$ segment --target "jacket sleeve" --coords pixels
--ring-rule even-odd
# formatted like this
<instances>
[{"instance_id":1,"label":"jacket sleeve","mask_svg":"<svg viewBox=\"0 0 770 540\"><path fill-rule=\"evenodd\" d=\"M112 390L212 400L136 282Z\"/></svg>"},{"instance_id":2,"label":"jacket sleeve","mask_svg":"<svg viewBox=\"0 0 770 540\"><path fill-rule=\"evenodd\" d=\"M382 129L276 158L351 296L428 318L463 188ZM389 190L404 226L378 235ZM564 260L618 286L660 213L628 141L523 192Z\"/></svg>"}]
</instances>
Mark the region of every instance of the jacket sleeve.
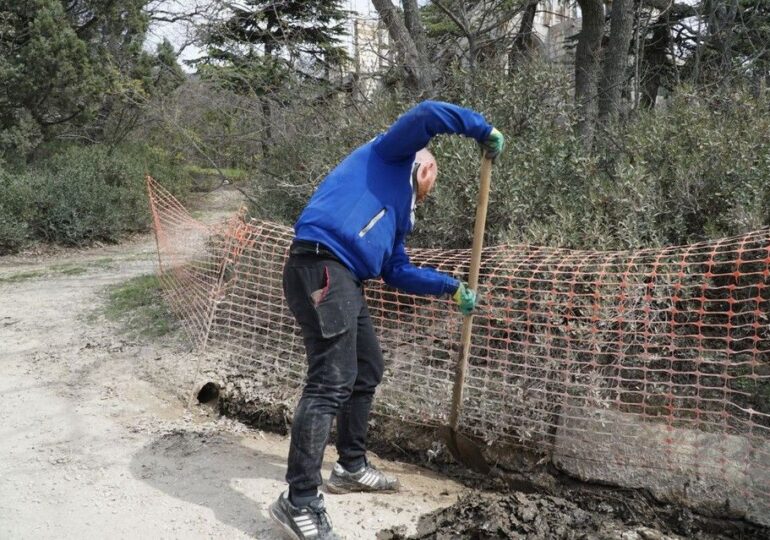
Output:
<instances>
[{"instance_id":1,"label":"jacket sleeve","mask_svg":"<svg viewBox=\"0 0 770 540\"><path fill-rule=\"evenodd\" d=\"M459 281L449 275L428 267L418 267L412 264L404 248L403 237L399 237L395 244L393 253L383 266L382 277L387 284L410 294L433 295L453 294L459 285Z\"/></svg>"},{"instance_id":2,"label":"jacket sleeve","mask_svg":"<svg viewBox=\"0 0 770 540\"><path fill-rule=\"evenodd\" d=\"M406 159L425 147L433 136L440 134L458 134L473 138L480 142L484 140L492 130L492 126L487 122L481 114L452 104L435 101L424 101L400 116L388 131L375 140L374 145L375 150L381 158L387 161L396 161Z\"/></svg>"}]
</instances>

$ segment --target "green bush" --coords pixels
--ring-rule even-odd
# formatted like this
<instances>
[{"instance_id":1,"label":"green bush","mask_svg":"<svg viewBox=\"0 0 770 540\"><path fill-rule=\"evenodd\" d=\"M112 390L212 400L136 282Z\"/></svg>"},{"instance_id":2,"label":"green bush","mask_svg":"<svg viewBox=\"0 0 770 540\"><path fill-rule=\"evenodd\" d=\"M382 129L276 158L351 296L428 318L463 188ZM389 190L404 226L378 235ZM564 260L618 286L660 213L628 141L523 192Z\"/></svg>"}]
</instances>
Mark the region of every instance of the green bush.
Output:
<instances>
[{"instance_id":1,"label":"green bush","mask_svg":"<svg viewBox=\"0 0 770 540\"><path fill-rule=\"evenodd\" d=\"M32 193L31 186L19 181L19 178L4 171L0 170L0 254L15 252L25 244L29 235L28 221L32 215Z\"/></svg>"},{"instance_id":2,"label":"green bush","mask_svg":"<svg viewBox=\"0 0 770 540\"><path fill-rule=\"evenodd\" d=\"M686 243L737 234L770 224L770 100L735 90L728 96L696 96L683 87L665 108L638 113L612 131L600 131L596 148L587 150L575 133L576 117L569 101L569 79L554 70L546 68L521 73L512 79L495 79L479 82L478 101L467 104L481 111L507 135L508 148L494 167L488 224L488 242L522 242L572 248L626 249ZM478 173L478 158L468 144L456 137L440 139L434 148L442 173L434 200L423 210L415 240L421 244L451 246L470 244Z\"/></svg>"},{"instance_id":3,"label":"green bush","mask_svg":"<svg viewBox=\"0 0 770 540\"><path fill-rule=\"evenodd\" d=\"M613 162L614 177L625 188L621 195L628 193L636 186L638 198L616 209L616 215L645 210L648 230L666 244L678 244L736 234L770 224L770 181L770 101L735 89L728 95L703 96L694 94L687 89L680 89L670 104L664 109L643 114L634 119L617 138L620 150ZM620 197L613 197L613 205L623 201Z\"/></svg>"},{"instance_id":4,"label":"green bush","mask_svg":"<svg viewBox=\"0 0 770 540\"><path fill-rule=\"evenodd\" d=\"M174 193L181 196L188 190L188 178L177 165L161 151L143 146L126 146L111 148L93 144L93 146L71 146L33 165L23 172L6 174L2 186L4 215L8 217L0 225L0 248L4 253L18 249L26 239L47 241L65 245L84 245L94 241L116 242L124 234L147 230L150 220L144 177L146 170Z\"/></svg>"},{"instance_id":5,"label":"green bush","mask_svg":"<svg viewBox=\"0 0 770 540\"><path fill-rule=\"evenodd\" d=\"M557 214L567 221L574 220L583 194L585 177L591 174L595 159L584 154L579 140L573 133L575 114L571 104L569 75L553 66L543 65L520 71L511 77L488 75L474 81L474 91L447 95L442 98L479 111L506 135L506 150L494 164L487 223L487 244L524 240L542 244L568 245L573 239L564 227L552 227ZM443 136L437 138L431 147L439 163L439 177L436 192L418 213L418 223L411 244L425 246L468 247L472 240L480 170L480 153L475 143L464 138Z\"/></svg>"},{"instance_id":6,"label":"green bush","mask_svg":"<svg viewBox=\"0 0 770 540\"><path fill-rule=\"evenodd\" d=\"M520 242L563 247L597 249L628 249L677 244L741 233L770 223L770 99L732 88L730 95L696 95L682 87L665 107L636 113L613 130L600 129L595 148L586 149L575 131L577 117L571 99L571 75L553 66L534 66L508 77L493 73L477 77L471 82L461 79L439 97L480 111L507 136L507 148L493 169L486 243ZM294 221L321 179L350 151L385 128L411 104L392 96L375 97L369 104L353 107L336 101L322 106L295 106L282 112L281 125L290 127L276 134L275 149L254 182L255 215L289 224ZM439 136L430 145L439 162L439 179L435 192L418 211L417 227L409 241L410 246L469 247L474 222L480 159L476 144L463 138Z\"/></svg>"}]
</instances>

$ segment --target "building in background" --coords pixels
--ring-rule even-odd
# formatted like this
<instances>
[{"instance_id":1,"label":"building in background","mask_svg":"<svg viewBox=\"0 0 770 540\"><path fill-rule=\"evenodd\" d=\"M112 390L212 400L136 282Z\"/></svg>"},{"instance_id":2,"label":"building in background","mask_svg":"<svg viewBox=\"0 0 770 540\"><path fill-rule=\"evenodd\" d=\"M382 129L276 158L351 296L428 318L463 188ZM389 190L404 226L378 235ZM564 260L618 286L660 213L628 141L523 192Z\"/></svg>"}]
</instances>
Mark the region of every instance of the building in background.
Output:
<instances>
[{"instance_id":1,"label":"building in background","mask_svg":"<svg viewBox=\"0 0 770 540\"><path fill-rule=\"evenodd\" d=\"M382 84L383 76L392 65L393 56L390 50L388 32L380 20L377 12L370 0L347 0L345 7L351 14L348 24L348 35L344 38L347 49L352 61L342 76L343 80L352 80L364 96L371 96ZM575 3L564 0L540 0L534 23L534 30L540 46L540 53L554 62L568 63L572 54L565 48L565 40L578 32L580 27L579 10ZM199 48L194 38L195 26L181 20L174 23L154 22L151 26L146 45L147 50L151 50L165 38L170 40L176 49L183 48L179 59L186 71L194 70L185 61L197 59L204 55L205 51ZM168 0L160 6L173 13L177 10L184 12L202 5L209 5L203 0L186 0L182 4ZM509 31L514 32L519 28L520 18L516 17L509 24ZM428 0L417 0L420 5L428 4ZM400 5L399 0L395 0L396 5ZM197 19L206 16L201 14Z\"/></svg>"},{"instance_id":2,"label":"building in background","mask_svg":"<svg viewBox=\"0 0 770 540\"><path fill-rule=\"evenodd\" d=\"M364 97L369 97L381 87L384 75L392 65L394 59L387 30L380 20L377 12L369 0L349 0L348 8L352 14L349 22L348 51L352 61L348 69L359 94ZM540 0L533 25L540 55L553 62L571 65L573 53L566 46L566 40L580 30L579 10L576 3L565 0ZM509 34L514 35L520 24L520 17L515 17L509 24ZM427 3L420 1L420 5Z\"/></svg>"},{"instance_id":3,"label":"building in background","mask_svg":"<svg viewBox=\"0 0 770 540\"><path fill-rule=\"evenodd\" d=\"M534 23L534 30L543 47L542 51L546 58L554 62L565 63L573 56L565 46L568 38L577 34L580 28L579 10L576 3L563 0L540 0Z\"/></svg>"},{"instance_id":4,"label":"building in background","mask_svg":"<svg viewBox=\"0 0 770 540\"><path fill-rule=\"evenodd\" d=\"M389 37L386 29L377 18L359 16L352 19L352 44L353 74L358 92L365 97L369 97L381 87L382 74L387 70L392 60L392 52L389 45Z\"/></svg>"}]
</instances>

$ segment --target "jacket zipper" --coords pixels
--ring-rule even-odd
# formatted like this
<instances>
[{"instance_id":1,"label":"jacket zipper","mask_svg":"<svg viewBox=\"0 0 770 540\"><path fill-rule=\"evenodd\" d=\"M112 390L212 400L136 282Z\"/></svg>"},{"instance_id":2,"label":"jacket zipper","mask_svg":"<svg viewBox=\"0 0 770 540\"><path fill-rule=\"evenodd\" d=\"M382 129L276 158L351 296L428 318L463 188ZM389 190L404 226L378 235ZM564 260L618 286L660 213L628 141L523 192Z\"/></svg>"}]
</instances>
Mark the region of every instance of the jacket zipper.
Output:
<instances>
[{"instance_id":1,"label":"jacket zipper","mask_svg":"<svg viewBox=\"0 0 770 540\"><path fill-rule=\"evenodd\" d=\"M362 238L369 232L386 213L386 208L382 208L367 224L358 234L359 237Z\"/></svg>"}]
</instances>

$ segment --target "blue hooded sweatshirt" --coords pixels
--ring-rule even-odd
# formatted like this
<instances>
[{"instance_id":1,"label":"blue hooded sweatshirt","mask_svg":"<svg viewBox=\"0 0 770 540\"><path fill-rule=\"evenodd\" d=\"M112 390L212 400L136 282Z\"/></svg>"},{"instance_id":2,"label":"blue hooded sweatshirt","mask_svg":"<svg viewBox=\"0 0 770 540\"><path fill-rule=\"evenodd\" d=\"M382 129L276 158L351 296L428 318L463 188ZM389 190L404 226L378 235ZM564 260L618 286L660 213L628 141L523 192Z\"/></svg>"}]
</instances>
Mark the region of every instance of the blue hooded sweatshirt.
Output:
<instances>
[{"instance_id":1,"label":"blue hooded sweatshirt","mask_svg":"<svg viewBox=\"0 0 770 540\"><path fill-rule=\"evenodd\" d=\"M295 225L295 239L321 243L330 250L361 280L382 277L387 284L409 293L440 295L455 292L459 284L455 278L431 268L412 266L404 247L404 241L413 228L416 189L411 176L416 153L427 145L430 139L437 134L461 134L482 142L493 129L480 114L451 104L433 101L424 101L400 116L390 129L352 152L319 185Z\"/></svg>"}]
</instances>

